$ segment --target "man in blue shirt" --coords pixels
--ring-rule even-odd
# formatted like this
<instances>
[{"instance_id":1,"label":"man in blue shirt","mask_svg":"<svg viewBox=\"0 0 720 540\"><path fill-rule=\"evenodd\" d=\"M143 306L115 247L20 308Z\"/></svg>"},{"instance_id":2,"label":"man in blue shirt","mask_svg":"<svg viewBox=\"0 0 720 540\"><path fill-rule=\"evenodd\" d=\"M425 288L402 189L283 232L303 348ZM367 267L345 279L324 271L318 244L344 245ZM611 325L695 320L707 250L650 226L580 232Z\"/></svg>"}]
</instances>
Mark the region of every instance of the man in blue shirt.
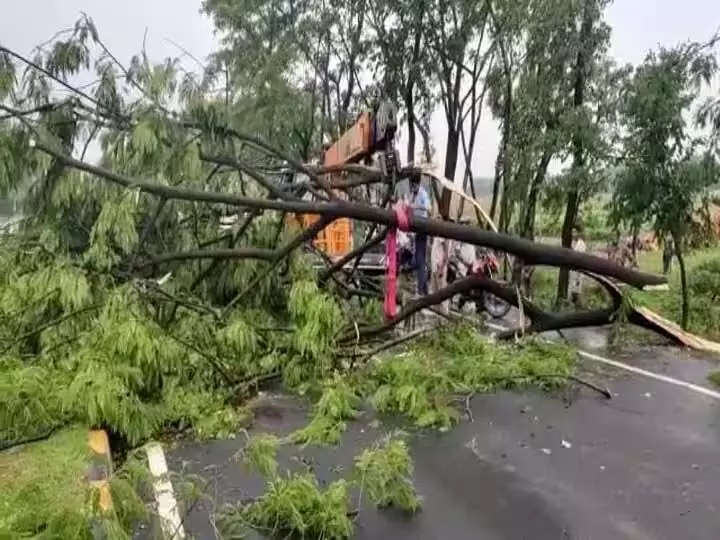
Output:
<instances>
[{"instance_id":1,"label":"man in blue shirt","mask_svg":"<svg viewBox=\"0 0 720 540\"><path fill-rule=\"evenodd\" d=\"M417 275L417 291L419 295L427 295L428 291L427 278L428 280L427 263L427 246L428 240L426 234L416 233L415 244L415 264ZM410 179L410 207L413 213L413 216L425 218L429 218L431 207L430 199L427 191L421 184L421 174L415 174Z\"/></svg>"}]
</instances>

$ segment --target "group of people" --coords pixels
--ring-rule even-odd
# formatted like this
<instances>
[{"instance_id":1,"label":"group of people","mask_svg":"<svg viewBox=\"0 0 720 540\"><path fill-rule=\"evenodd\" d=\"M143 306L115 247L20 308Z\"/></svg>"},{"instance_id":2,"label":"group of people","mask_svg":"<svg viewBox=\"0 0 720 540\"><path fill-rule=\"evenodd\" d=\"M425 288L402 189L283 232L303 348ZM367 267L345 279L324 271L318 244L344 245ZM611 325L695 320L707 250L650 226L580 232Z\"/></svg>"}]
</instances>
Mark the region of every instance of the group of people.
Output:
<instances>
[{"instance_id":1,"label":"group of people","mask_svg":"<svg viewBox=\"0 0 720 540\"><path fill-rule=\"evenodd\" d=\"M414 238L407 234L398 232L398 247L400 251L400 263L402 267L415 269L417 277L417 295L428 295L428 279L431 274L434 281L443 278L447 269L447 263L452 260L455 271L461 276L468 275L478 259L478 253L474 245L437 238L433 244L433 257L433 272L428 272L428 237L422 233L414 233ZM409 190L403 201L416 217L429 218L432 210L431 200L427 190L421 183L420 174L410 177ZM569 286L570 299L575 306L581 306L583 283L583 273L571 272ZM517 261L517 277L525 290L525 294L529 294L531 276L533 268L524 266L521 261ZM582 228L579 224L573 230L572 249L579 252L587 252L587 246L583 234Z\"/></svg>"},{"instance_id":2,"label":"group of people","mask_svg":"<svg viewBox=\"0 0 720 540\"><path fill-rule=\"evenodd\" d=\"M655 245L655 241L645 242L641 242L639 238L629 239L623 241L618 233L617 237L610 245L608 249L608 258L623 266L629 266L633 268L638 268L638 263L636 253L642 249L648 249L648 245L650 246ZM670 271L672 266L672 262L676 255L673 240L669 235L662 240L662 246L663 250L662 255L663 274L667 275Z\"/></svg>"},{"instance_id":3,"label":"group of people","mask_svg":"<svg viewBox=\"0 0 720 540\"><path fill-rule=\"evenodd\" d=\"M638 263L636 253L641 246L639 241L635 240L637 243L634 247L631 241L622 242L618 234L618 238L610 244L608 251L608 258L624 266L629 266L633 268L638 268ZM667 275L670 271L672 266L672 261L675 256L675 252L673 239L669 236L664 238L662 258L663 274ZM583 275L577 271L571 274L569 290L573 304L577 306L581 304L582 283ZM576 251L583 252L587 252L587 246L583 238L582 229L579 225L573 231L573 239L572 248Z\"/></svg>"}]
</instances>

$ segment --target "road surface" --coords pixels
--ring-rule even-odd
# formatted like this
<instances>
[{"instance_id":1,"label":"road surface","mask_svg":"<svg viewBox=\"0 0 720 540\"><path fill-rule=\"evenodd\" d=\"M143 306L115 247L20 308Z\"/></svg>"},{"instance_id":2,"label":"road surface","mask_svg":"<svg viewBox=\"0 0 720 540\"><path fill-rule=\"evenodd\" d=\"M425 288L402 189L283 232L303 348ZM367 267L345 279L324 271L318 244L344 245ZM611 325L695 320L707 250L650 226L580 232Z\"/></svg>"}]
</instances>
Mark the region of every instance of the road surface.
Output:
<instances>
[{"instance_id":1,"label":"road surface","mask_svg":"<svg viewBox=\"0 0 720 540\"><path fill-rule=\"evenodd\" d=\"M411 518L362 506L357 522L357 539L430 540L556 540L564 538L582 540L706 540L720 538L720 400L702 393L598 363L587 362L591 377L606 381L614 396L608 401L588 389L579 387L562 396L507 392L473 398L470 409L473 415L448 433L429 432L415 433L411 440L417 488L423 499L423 511ZM209 501L187 511L184 523L188 534L200 539L217 538L212 519L218 507L262 494L262 481L245 473L233 457L242 447L243 437L234 440L186 444L166 450L169 467L175 472L200 474L208 480ZM393 428L393 421L377 422L369 415L352 424L340 447L300 450L281 458L288 467L297 467L298 458L311 463L321 480L330 480L349 468L355 455ZM706 358L692 356L676 349L648 348L614 357L635 365L711 389L704 377L713 364ZM257 429L286 432L305 425L308 413L302 403L283 396L270 396L258 417Z\"/></svg>"}]
</instances>

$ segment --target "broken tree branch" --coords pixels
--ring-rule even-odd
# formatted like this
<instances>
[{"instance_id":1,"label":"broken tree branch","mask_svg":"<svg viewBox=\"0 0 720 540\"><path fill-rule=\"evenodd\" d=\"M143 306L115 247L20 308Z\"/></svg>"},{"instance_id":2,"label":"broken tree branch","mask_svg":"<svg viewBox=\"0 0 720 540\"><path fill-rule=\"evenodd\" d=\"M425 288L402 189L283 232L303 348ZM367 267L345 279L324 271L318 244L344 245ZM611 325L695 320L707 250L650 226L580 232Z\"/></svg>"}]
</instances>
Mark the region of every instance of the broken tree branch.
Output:
<instances>
[{"instance_id":1,"label":"broken tree branch","mask_svg":"<svg viewBox=\"0 0 720 540\"><path fill-rule=\"evenodd\" d=\"M275 251L267 249L253 248L237 248L234 249L196 250L159 255L149 259L140 261L134 264L134 267L138 269L175 261L182 261L202 259L254 259L272 261L275 255Z\"/></svg>"},{"instance_id":2,"label":"broken tree branch","mask_svg":"<svg viewBox=\"0 0 720 540\"><path fill-rule=\"evenodd\" d=\"M584 253L579 253L567 248L538 244L514 236L486 231L475 227L437 220L418 217L412 220L409 231L423 233L430 236L439 236L510 253L521 258L529 264L565 267L575 270L602 274L622 281L638 288L653 285L665 284L666 280L661 276L643 273L629 268L622 267L608 260ZM230 194L167 186L139 180L132 180L109 170L74 159L42 142L36 141L35 145L37 149L54 157L63 164L89 173L117 184L169 199L217 203L247 208L265 209L299 213L319 214L328 219L344 217L398 227L397 218L393 211L367 205L336 200L327 202L287 201L249 198Z\"/></svg>"}]
</instances>

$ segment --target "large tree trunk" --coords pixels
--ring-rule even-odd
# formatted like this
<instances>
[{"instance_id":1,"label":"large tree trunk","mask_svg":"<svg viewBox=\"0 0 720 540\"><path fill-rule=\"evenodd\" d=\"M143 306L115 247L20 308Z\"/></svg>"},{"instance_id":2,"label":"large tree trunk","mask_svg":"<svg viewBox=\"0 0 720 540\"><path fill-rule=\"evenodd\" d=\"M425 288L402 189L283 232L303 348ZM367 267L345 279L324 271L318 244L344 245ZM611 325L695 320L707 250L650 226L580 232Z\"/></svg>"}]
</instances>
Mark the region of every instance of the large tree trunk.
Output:
<instances>
[{"instance_id":1,"label":"large tree trunk","mask_svg":"<svg viewBox=\"0 0 720 540\"><path fill-rule=\"evenodd\" d=\"M686 267L684 256L682 238L678 235L673 235L674 246L680 272L681 290L682 303L681 304L681 326L683 330L687 330L689 322L689 312L690 310L688 285Z\"/></svg>"},{"instance_id":2,"label":"large tree trunk","mask_svg":"<svg viewBox=\"0 0 720 540\"><path fill-rule=\"evenodd\" d=\"M455 129L449 129L446 147L446 152L444 172L444 176L453 182L457 165L460 139L459 130ZM439 206L439 210L440 214L444 220L449 219L450 203L452 193L449 190L443 189Z\"/></svg>"},{"instance_id":3,"label":"large tree trunk","mask_svg":"<svg viewBox=\"0 0 720 540\"><path fill-rule=\"evenodd\" d=\"M414 92L418 74L417 64L419 60L421 52L422 36L422 26L424 11L424 2L422 2L418 8L420 12L417 19L417 24L414 33L413 53L412 54L411 65L408 71L408 78L405 89L405 98L404 98L407 116L408 135L407 152L407 163L415 162L416 133L415 128L416 118L415 113Z\"/></svg>"},{"instance_id":4,"label":"large tree trunk","mask_svg":"<svg viewBox=\"0 0 720 540\"><path fill-rule=\"evenodd\" d=\"M637 260L637 252L638 242L640 227L633 227L631 234L631 248L632 264L635 265Z\"/></svg>"},{"instance_id":5,"label":"large tree trunk","mask_svg":"<svg viewBox=\"0 0 720 540\"><path fill-rule=\"evenodd\" d=\"M477 200L471 164L473 151L475 146L479 122L481 117L481 108L477 106L477 99L473 92L473 103L470 116L471 120L471 132L469 140L466 145L464 132L460 131L460 138L462 143L465 162L465 172L463 184L463 189L466 193L469 191L473 199ZM457 214L457 220L461 219L464 211L465 203L465 199L461 198ZM476 207L475 211L478 224L483 223L482 216ZM480 99L480 104L482 104L484 92Z\"/></svg>"},{"instance_id":6,"label":"large tree trunk","mask_svg":"<svg viewBox=\"0 0 720 540\"><path fill-rule=\"evenodd\" d=\"M445 84L445 91L449 94L443 98L447 125L447 137L444 172L444 177L454 182L460 143L460 131L463 127L462 120L462 107L460 99L464 57L455 60L454 65L450 71L445 70L444 74L447 78ZM449 220L450 203L452 194L450 190L443 188L438 206L439 212L443 220ZM465 50L466 42L461 50Z\"/></svg>"},{"instance_id":7,"label":"large tree trunk","mask_svg":"<svg viewBox=\"0 0 720 540\"><path fill-rule=\"evenodd\" d=\"M572 167L575 173L574 184L568 194L565 215L562 228L562 246L570 248L572 242L572 229L576 224L580 201L580 191L577 182L579 174L584 172L586 161L584 142L582 133L576 129L573 135L573 163ZM592 30L595 0L585 0L579 38L579 46L574 69L574 92L573 105L576 110L584 106L584 95L586 83L586 67L590 45L590 39ZM564 303L568 296L569 272L567 268L560 268L556 300L556 306Z\"/></svg>"},{"instance_id":8,"label":"large tree trunk","mask_svg":"<svg viewBox=\"0 0 720 540\"><path fill-rule=\"evenodd\" d=\"M408 138L406 154L406 163L413 163L415 159L416 134L415 129L414 100L412 94L412 89L410 89L406 95L405 104L407 112Z\"/></svg>"},{"instance_id":9,"label":"large tree trunk","mask_svg":"<svg viewBox=\"0 0 720 540\"><path fill-rule=\"evenodd\" d=\"M500 214L498 224L500 232L509 232L510 227L514 210L514 204L510 194L511 184L503 182L502 194L500 200Z\"/></svg>"},{"instance_id":10,"label":"large tree trunk","mask_svg":"<svg viewBox=\"0 0 720 540\"><path fill-rule=\"evenodd\" d=\"M460 135L458 127L448 130L448 135L446 147L444 175L450 180L454 180L458 160L460 141Z\"/></svg>"},{"instance_id":11,"label":"large tree trunk","mask_svg":"<svg viewBox=\"0 0 720 540\"><path fill-rule=\"evenodd\" d=\"M363 33L365 18L365 14L361 12L357 14L356 25L348 39L350 40L347 60L348 78L346 92L342 99L342 101L338 100L338 123L339 133L343 133L356 121L348 115L355 89L359 82L356 79L357 71L356 66L361 50L361 37ZM338 98L340 97L338 85Z\"/></svg>"},{"instance_id":12,"label":"large tree trunk","mask_svg":"<svg viewBox=\"0 0 720 540\"><path fill-rule=\"evenodd\" d=\"M489 215L494 222L498 206L500 191L502 183L502 176L503 142L502 140L496 158L491 203Z\"/></svg>"},{"instance_id":13,"label":"large tree trunk","mask_svg":"<svg viewBox=\"0 0 720 540\"><path fill-rule=\"evenodd\" d=\"M507 79L504 99L505 99L503 111L503 128L501 142L495 166L495 176L493 186L493 194L491 203L490 214L491 219L495 220L495 214L498 207L498 200L502 187L503 191L508 184L511 164L509 152L510 150L511 125L512 105L512 80L510 72L507 68L504 75Z\"/></svg>"},{"instance_id":14,"label":"large tree trunk","mask_svg":"<svg viewBox=\"0 0 720 540\"><path fill-rule=\"evenodd\" d=\"M521 231L521 236L534 241L534 230L536 214L536 209L540 191L546 175L548 167L552 157L552 153L546 150L543 154L535 174L532 180L522 224Z\"/></svg>"},{"instance_id":15,"label":"large tree trunk","mask_svg":"<svg viewBox=\"0 0 720 540\"><path fill-rule=\"evenodd\" d=\"M571 247L572 243L572 232L577 220L579 205L579 194L576 190L572 190L568 195L567 203L561 233L561 245L564 247ZM556 306L559 306L566 301L568 296L569 278L569 270L561 268L559 272L558 287L556 295Z\"/></svg>"}]
</instances>

